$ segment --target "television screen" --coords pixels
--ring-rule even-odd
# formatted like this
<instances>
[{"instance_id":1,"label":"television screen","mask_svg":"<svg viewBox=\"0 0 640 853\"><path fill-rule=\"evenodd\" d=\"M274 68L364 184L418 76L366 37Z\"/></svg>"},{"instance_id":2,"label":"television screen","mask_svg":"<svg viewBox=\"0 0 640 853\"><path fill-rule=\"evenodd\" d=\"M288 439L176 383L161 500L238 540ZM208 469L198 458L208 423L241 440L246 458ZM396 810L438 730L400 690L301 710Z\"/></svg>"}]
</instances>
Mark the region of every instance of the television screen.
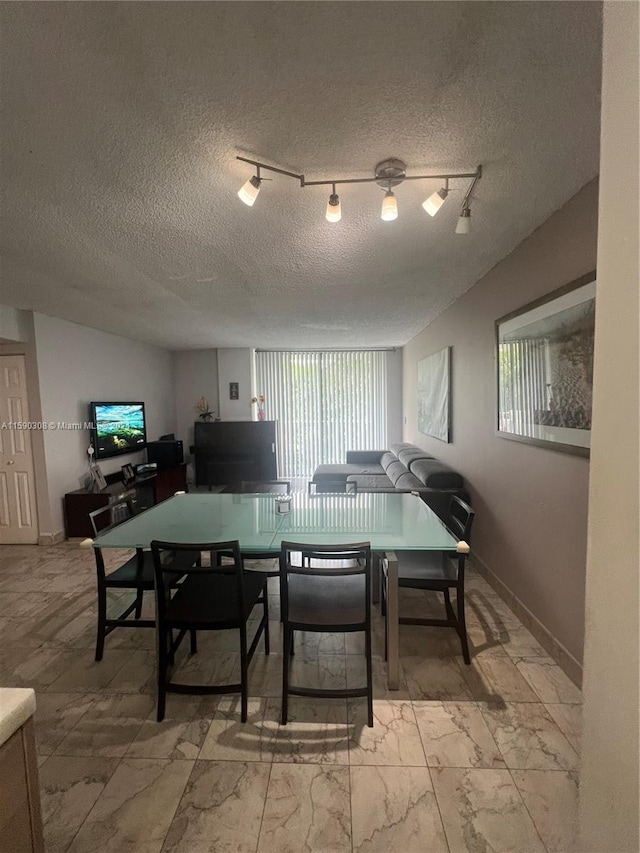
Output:
<instances>
[{"instance_id":1,"label":"television screen","mask_svg":"<svg viewBox=\"0 0 640 853\"><path fill-rule=\"evenodd\" d=\"M104 458L137 451L145 448L146 441L145 411L143 402L131 403L104 403L92 402L91 407L91 419L94 426L93 435L93 442L96 458Z\"/></svg>"}]
</instances>

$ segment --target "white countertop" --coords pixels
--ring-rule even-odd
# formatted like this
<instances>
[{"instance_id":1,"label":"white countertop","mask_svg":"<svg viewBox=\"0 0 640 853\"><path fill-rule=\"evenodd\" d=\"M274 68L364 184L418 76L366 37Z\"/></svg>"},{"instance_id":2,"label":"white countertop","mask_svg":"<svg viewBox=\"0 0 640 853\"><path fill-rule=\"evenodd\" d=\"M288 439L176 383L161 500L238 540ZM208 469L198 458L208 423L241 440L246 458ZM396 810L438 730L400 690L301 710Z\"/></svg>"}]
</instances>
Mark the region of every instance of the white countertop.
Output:
<instances>
[{"instance_id":1,"label":"white countertop","mask_svg":"<svg viewBox=\"0 0 640 853\"><path fill-rule=\"evenodd\" d=\"M0 688L0 746L6 742L34 713L36 708L35 691L30 688Z\"/></svg>"}]
</instances>

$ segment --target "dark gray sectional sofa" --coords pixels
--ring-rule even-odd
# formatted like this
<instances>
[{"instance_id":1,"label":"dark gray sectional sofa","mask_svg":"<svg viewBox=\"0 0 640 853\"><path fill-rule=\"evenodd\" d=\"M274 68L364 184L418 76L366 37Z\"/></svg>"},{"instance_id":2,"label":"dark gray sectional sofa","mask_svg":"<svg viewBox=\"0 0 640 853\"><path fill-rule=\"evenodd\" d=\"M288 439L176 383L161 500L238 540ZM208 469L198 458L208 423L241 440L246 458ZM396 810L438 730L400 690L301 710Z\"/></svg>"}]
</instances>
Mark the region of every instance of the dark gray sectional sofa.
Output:
<instances>
[{"instance_id":1,"label":"dark gray sectional sofa","mask_svg":"<svg viewBox=\"0 0 640 853\"><path fill-rule=\"evenodd\" d=\"M447 523L450 498L454 494L469 502L469 496L462 476L456 471L413 444L407 443L396 443L387 450L348 451L345 465L318 465L312 480L318 491L333 490L342 485L345 491L348 483L355 483L359 492L401 491L406 492L418 492L423 500Z\"/></svg>"}]
</instances>

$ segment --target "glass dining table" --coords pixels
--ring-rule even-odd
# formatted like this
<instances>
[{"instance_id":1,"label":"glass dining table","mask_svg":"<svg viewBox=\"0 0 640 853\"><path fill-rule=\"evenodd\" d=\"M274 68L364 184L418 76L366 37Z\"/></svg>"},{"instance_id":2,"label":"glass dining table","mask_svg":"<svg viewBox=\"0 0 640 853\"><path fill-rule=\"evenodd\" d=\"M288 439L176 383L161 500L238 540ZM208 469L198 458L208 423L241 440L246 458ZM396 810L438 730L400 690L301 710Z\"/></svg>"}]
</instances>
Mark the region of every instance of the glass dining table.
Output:
<instances>
[{"instance_id":1,"label":"glass dining table","mask_svg":"<svg viewBox=\"0 0 640 853\"><path fill-rule=\"evenodd\" d=\"M317 494L293 493L290 512L278 512L278 497L271 494L179 494L98 535L92 542L94 548L147 548L154 539L179 543L209 543L237 539L244 554L271 552L276 558L283 542L325 544L370 543L372 551L383 554L387 562L387 626L388 688L399 689L398 608L398 581L397 552L407 550L457 551L459 544L436 515L416 494L394 493Z\"/></svg>"}]
</instances>

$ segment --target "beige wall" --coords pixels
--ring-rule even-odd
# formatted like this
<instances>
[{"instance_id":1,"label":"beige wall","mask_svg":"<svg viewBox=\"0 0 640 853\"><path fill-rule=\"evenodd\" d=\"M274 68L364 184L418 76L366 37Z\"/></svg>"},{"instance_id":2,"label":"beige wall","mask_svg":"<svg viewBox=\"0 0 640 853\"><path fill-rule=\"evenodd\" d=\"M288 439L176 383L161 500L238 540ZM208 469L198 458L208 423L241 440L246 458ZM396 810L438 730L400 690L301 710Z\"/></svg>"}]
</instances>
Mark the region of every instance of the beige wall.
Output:
<instances>
[{"instance_id":1,"label":"beige wall","mask_svg":"<svg viewBox=\"0 0 640 853\"><path fill-rule=\"evenodd\" d=\"M460 471L467 480L477 514L473 538L473 550L576 660L581 661L583 647L586 534L589 463L587 459L499 438L495 433L496 387L494 343L495 320L596 268L598 186L595 180L590 183L445 312L404 347L404 436ZM446 444L417 432L416 362L448 345L452 347L452 443Z\"/></svg>"},{"instance_id":2,"label":"beige wall","mask_svg":"<svg viewBox=\"0 0 640 853\"><path fill-rule=\"evenodd\" d=\"M604 18L600 220L598 241L599 275L597 300L594 397L587 572L584 705L580 818L581 838L578 849L584 853L636 853L640 848L639 821L639 649L639 507L638 503L639 437L639 243L638 189L639 185L639 93L638 4L605 3Z\"/></svg>"},{"instance_id":3,"label":"beige wall","mask_svg":"<svg viewBox=\"0 0 640 853\"><path fill-rule=\"evenodd\" d=\"M130 401L141 400L145 402L148 440L156 440L160 434L175 431L175 415L173 365L169 351L35 312L33 316L37 357L42 421L83 422L89 419L89 402L98 400ZM90 430L47 430L43 436L46 461L51 529L40 533L60 534L64 529L63 506L64 494L85 485L88 469L87 449L90 438ZM104 474L117 472L124 463L135 464L144 460L143 452L99 461Z\"/></svg>"}]
</instances>

